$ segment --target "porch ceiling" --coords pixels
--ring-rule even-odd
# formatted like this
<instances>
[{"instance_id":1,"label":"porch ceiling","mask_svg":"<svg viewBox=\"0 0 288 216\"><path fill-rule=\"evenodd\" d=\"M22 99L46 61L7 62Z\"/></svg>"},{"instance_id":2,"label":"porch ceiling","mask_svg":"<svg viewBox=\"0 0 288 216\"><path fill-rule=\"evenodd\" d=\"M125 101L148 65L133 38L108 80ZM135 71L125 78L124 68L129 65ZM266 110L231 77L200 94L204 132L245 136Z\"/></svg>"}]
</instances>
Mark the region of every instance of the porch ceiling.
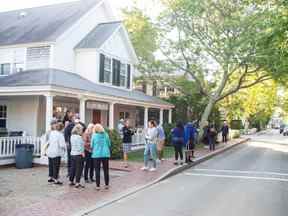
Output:
<instances>
[{"instance_id":1,"label":"porch ceiling","mask_svg":"<svg viewBox=\"0 0 288 216\"><path fill-rule=\"evenodd\" d=\"M169 108L173 108L173 105L162 100L158 98L146 95L142 92L133 90L129 90L97 84L94 83L84 78L77 74L60 70L54 69L40 69L38 70L31 70L13 74L9 76L0 79L0 93L6 92L10 89L14 89L14 90L19 88L20 92L26 88L37 87L36 90L41 89L41 86L45 87L49 86L52 87L51 90L62 88L68 90L72 93L85 94L83 93L102 97L106 97L109 99L113 98L120 101L125 101L129 104L138 105L151 105L157 107Z\"/></svg>"}]
</instances>

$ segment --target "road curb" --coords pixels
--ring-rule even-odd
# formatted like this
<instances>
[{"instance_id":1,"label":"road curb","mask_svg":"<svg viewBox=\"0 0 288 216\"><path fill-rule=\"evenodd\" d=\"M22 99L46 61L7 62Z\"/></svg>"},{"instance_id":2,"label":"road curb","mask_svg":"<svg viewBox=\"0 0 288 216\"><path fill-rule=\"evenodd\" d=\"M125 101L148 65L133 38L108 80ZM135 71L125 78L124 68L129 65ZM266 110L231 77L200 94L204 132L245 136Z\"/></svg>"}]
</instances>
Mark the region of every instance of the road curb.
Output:
<instances>
[{"instance_id":1,"label":"road curb","mask_svg":"<svg viewBox=\"0 0 288 216\"><path fill-rule=\"evenodd\" d=\"M235 143L223 148L217 150L207 155L201 157L196 160L191 164L188 164L181 166L176 167L171 169L165 173L157 179L145 185L135 188L132 189L112 199L98 204L88 209L81 211L76 214L73 215L76 216L85 216L90 214L104 207L112 204L122 199L132 195L149 187L166 179L184 171L185 170L197 165L213 157L231 149L250 140L250 138L245 138L239 142Z\"/></svg>"}]
</instances>

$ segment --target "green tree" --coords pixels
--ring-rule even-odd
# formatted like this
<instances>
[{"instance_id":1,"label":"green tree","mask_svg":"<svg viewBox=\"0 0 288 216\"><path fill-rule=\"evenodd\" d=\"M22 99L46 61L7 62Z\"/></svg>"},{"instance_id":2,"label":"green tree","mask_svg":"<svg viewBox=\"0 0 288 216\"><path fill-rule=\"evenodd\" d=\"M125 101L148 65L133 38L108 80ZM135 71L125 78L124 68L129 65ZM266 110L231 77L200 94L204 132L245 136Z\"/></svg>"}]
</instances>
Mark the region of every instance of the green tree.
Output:
<instances>
[{"instance_id":1,"label":"green tree","mask_svg":"<svg viewBox=\"0 0 288 216\"><path fill-rule=\"evenodd\" d=\"M236 93L240 90L249 88L259 83L275 78L283 78L287 71L287 51L282 49L284 41L287 40L287 33L280 28L288 20L284 18L285 8L282 3L263 1L209 0L163 0L163 3L167 6L167 10L160 17L158 26L161 30L161 49L163 53L172 65L177 69L185 72L186 78L193 81L202 97L206 97L207 103L201 117L201 127L207 121L215 105L220 101Z\"/></svg>"}]
</instances>

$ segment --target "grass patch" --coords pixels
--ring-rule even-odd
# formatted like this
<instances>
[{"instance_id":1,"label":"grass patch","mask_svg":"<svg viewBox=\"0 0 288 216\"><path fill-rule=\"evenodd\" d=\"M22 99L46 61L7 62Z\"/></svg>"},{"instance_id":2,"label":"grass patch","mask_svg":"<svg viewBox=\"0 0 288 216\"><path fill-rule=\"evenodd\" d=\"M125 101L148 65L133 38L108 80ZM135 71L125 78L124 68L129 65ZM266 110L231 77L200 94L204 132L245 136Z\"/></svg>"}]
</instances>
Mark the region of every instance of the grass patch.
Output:
<instances>
[{"instance_id":1,"label":"grass patch","mask_svg":"<svg viewBox=\"0 0 288 216\"><path fill-rule=\"evenodd\" d=\"M128 153L128 161L135 162L143 162L144 149L140 149L142 150L139 150ZM174 157L174 148L171 146L166 146L164 149L164 158L169 158Z\"/></svg>"}]
</instances>

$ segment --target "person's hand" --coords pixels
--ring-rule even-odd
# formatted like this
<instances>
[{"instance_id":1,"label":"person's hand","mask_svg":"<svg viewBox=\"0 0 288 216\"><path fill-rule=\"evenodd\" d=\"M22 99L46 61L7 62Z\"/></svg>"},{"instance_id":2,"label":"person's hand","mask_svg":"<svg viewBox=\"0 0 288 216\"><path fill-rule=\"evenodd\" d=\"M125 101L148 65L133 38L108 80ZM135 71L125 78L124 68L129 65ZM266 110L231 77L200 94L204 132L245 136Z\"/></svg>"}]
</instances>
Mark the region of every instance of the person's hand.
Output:
<instances>
[{"instance_id":1,"label":"person's hand","mask_svg":"<svg viewBox=\"0 0 288 216\"><path fill-rule=\"evenodd\" d=\"M84 152L81 154L83 158L85 157L85 153Z\"/></svg>"}]
</instances>

